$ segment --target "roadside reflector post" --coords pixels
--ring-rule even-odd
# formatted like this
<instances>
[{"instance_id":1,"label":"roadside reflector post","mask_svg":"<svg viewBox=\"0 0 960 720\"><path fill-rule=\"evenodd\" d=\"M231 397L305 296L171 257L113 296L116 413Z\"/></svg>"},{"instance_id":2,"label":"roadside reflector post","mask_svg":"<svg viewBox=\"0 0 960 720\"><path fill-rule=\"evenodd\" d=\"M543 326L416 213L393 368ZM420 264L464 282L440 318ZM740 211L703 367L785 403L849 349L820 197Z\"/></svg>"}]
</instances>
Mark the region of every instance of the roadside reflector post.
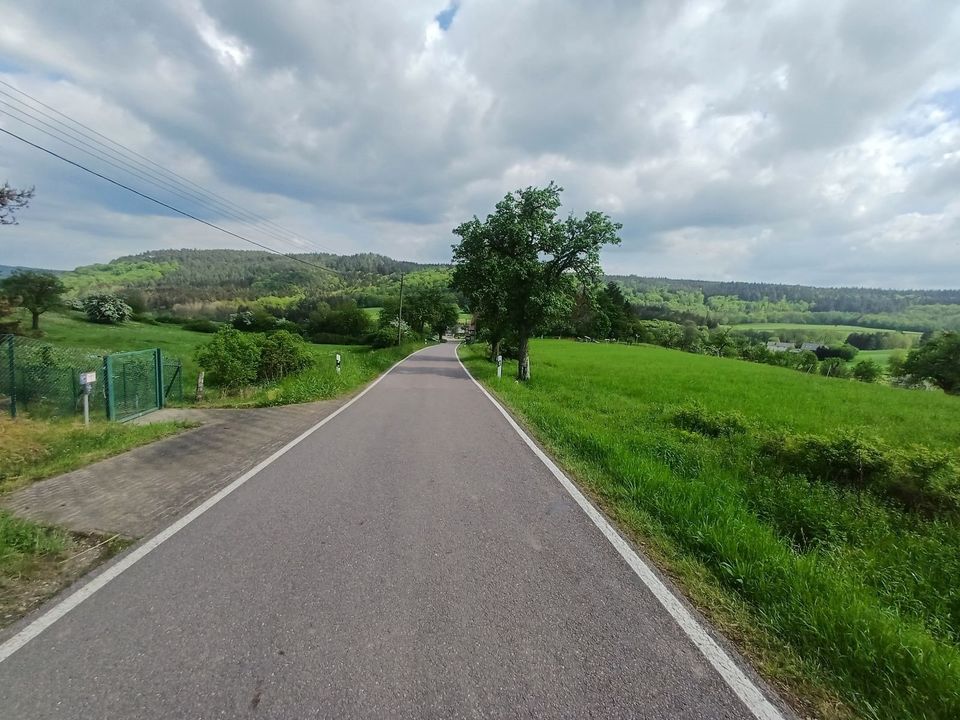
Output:
<instances>
[{"instance_id":1,"label":"roadside reflector post","mask_svg":"<svg viewBox=\"0 0 960 720\"><path fill-rule=\"evenodd\" d=\"M342 363L341 355L340 353L336 353L335 358L336 370L337 374L341 374L341 361Z\"/></svg>"},{"instance_id":2,"label":"roadside reflector post","mask_svg":"<svg viewBox=\"0 0 960 720\"><path fill-rule=\"evenodd\" d=\"M204 393L204 371L200 371L198 375L196 393L196 401L200 403L203 399Z\"/></svg>"},{"instance_id":3,"label":"roadside reflector post","mask_svg":"<svg viewBox=\"0 0 960 720\"><path fill-rule=\"evenodd\" d=\"M79 374L79 380L82 387L84 425L89 426L89 398L92 392L93 385L96 381L96 371L84 372Z\"/></svg>"},{"instance_id":4,"label":"roadside reflector post","mask_svg":"<svg viewBox=\"0 0 960 720\"><path fill-rule=\"evenodd\" d=\"M497 355L497 375L498 379L502 377L502 368L503 360L502 355Z\"/></svg>"}]
</instances>

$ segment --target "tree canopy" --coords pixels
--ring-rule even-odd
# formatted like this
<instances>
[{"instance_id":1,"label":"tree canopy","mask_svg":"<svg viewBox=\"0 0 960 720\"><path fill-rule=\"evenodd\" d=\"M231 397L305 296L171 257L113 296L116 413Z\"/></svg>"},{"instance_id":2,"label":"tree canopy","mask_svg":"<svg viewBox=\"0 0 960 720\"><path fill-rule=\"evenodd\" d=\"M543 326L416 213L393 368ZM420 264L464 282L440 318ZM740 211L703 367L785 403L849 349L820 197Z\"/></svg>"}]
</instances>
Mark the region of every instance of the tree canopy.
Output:
<instances>
[{"instance_id":1,"label":"tree canopy","mask_svg":"<svg viewBox=\"0 0 960 720\"><path fill-rule=\"evenodd\" d=\"M918 348L911 351L903 365L903 370L912 377L930 380L948 394L960 394L960 334L953 332L945 332L937 335Z\"/></svg>"},{"instance_id":2,"label":"tree canopy","mask_svg":"<svg viewBox=\"0 0 960 720\"><path fill-rule=\"evenodd\" d=\"M5 225L18 224L16 217L17 212L27 207L34 194L35 190L33 187L26 189L20 189L12 187L5 181L0 188L0 225Z\"/></svg>"},{"instance_id":3,"label":"tree canopy","mask_svg":"<svg viewBox=\"0 0 960 720\"><path fill-rule=\"evenodd\" d=\"M0 288L8 298L26 308L31 312L32 320L32 329L39 330L39 316L59 304L61 295L65 292L65 287L58 277L50 273L31 271L19 271L0 281Z\"/></svg>"},{"instance_id":4,"label":"tree canopy","mask_svg":"<svg viewBox=\"0 0 960 720\"><path fill-rule=\"evenodd\" d=\"M495 211L482 221L475 217L453 230L462 240L453 248L454 284L480 312L497 313L496 321L518 337L518 380L529 380L528 341L535 330L549 322L569 315L577 285L596 285L602 276L599 258L600 249L607 244L619 244L618 232L622 226L599 211L588 211L581 219L570 215L564 220L558 216L562 188L552 182L544 188L530 187L507 194L496 206Z\"/></svg>"}]
</instances>

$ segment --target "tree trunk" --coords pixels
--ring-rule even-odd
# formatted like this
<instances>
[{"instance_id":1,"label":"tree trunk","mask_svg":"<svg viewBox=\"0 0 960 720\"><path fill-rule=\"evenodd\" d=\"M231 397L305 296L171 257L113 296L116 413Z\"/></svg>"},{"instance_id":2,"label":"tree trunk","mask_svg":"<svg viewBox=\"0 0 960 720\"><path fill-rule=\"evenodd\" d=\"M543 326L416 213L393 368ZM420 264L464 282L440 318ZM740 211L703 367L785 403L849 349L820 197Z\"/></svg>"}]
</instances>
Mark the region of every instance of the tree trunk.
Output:
<instances>
[{"instance_id":1,"label":"tree trunk","mask_svg":"<svg viewBox=\"0 0 960 720\"><path fill-rule=\"evenodd\" d=\"M518 355L518 370L517 379L523 382L528 381L530 377L529 346L529 338L527 333L521 333L519 338Z\"/></svg>"},{"instance_id":2,"label":"tree trunk","mask_svg":"<svg viewBox=\"0 0 960 720\"><path fill-rule=\"evenodd\" d=\"M500 355L501 339L497 338L491 340L491 349L490 362L496 362L497 357Z\"/></svg>"},{"instance_id":3,"label":"tree trunk","mask_svg":"<svg viewBox=\"0 0 960 720\"><path fill-rule=\"evenodd\" d=\"M40 313L37 311L31 311L32 315L32 330L38 330L39 326L39 321Z\"/></svg>"}]
</instances>

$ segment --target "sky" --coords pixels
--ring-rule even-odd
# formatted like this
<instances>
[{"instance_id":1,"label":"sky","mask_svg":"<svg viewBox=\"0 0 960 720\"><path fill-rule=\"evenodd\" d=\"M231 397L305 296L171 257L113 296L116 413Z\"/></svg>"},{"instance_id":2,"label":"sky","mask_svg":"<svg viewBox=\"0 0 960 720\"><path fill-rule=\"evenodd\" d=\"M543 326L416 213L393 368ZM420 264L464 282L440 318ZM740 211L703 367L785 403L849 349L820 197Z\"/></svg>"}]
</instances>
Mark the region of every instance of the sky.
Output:
<instances>
[{"instance_id":1,"label":"sky","mask_svg":"<svg viewBox=\"0 0 960 720\"><path fill-rule=\"evenodd\" d=\"M43 125L35 104L29 120L17 92L0 84L0 126L202 218L282 251L374 252L422 262L449 262L453 227L476 214L482 217L510 190L555 181L564 187L564 212L604 211L623 224L621 245L602 254L606 272L668 277L906 288L960 287L960 5L953 0L859 1L759 0L454 0L335 0L99 2L1 0L0 80L190 180L175 193L86 154ZM37 189L18 226L0 226L0 264L66 268L158 248L250 246L122 190L7 136L0 134L0 180ZM199 186L274 224L254 227L195 199Z\"/></svg>"}]
</instances>

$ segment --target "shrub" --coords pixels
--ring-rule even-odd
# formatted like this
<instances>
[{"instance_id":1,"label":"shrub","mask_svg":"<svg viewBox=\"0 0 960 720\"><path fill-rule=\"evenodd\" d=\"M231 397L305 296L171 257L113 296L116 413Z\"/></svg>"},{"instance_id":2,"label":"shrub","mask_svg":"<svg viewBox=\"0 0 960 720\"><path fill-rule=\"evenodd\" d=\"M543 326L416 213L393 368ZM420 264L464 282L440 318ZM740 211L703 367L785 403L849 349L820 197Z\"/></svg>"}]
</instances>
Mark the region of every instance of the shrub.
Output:
<instances>
[{"instance_id":1,"label":"shrub","mask_svg":"<svg viewBox=\"0 0 960 720\"><path fill-rule=\"evenodd\" d=\"M217 332L207 344L198 348L196 356L201 368L210 373L212 383L226 387L237 387L254 382L258 374L261 353L260 339L255 336L243 333L233 328L223 328Z\"/></svg>"},{"instance_id":2,"label":"shrub","mask_svg":"<svg viewBox=\"0 0 960 720\"><path fill-rule=\"evenodd\" d=\"M309 339L313 342L319 344L348 345L354 345L363 344L363 338L332 333L320 332L309 334Z\"/></svg>"},{"instance_id":3,"label":"shrub","mask_svg":"<svg viewBox=\"0 0 960 720\"><path fill-rule=\"evenodd\" d=\"M849 433L826 437L784 433L765 438L761 444L761 452L776 463L782 473L792 473L861 491L867 490L894 500L905 508L929 514L952 513L960 509L960 469L948 453L919 446L907 448L892 448L877 439Z\"/></svg>"},{"instance_id":4,"label":"shrub","mask_svg":"<svg viewBox=\"0 0 960 720\"><path fill-rule=\"evenodd\" d=\"M707 410L699 403L692 403L679 409L673 416L673 422L676 427L710 437L727 437L745 432L747 426L743 416L738 413L721 411L711 412Z\"/></svg>"},{"instance_id":5,"label":"shrub","mask_svg":"<svg viewBox=\"0 0 960 720\"><path fill-rule=\"evenodd\" d=\"M203 333L214 333L218 331L219 325L208 319L202 318L198 318L189 321L183 324L183 329L186 330Z\"/></svg>"},{"instance_id":6,"label":"shrub","mask_svg":"<svg viewBox=\"0 0 960 720\"><path fill-rule=\"evenodd\" d=\"M111 294L97 294L86 297L83 302L84 310L91 321L101 323L120 323L129 319L133 313L131 307L118 296Z\"/></svg>"},{"instance_id":7,"label":"shrub","mask_svg":"<svg viewBox=\"0 0 960 720\"><path fill-rule=\"evenodd\" d=\"M298 335L282 330L271 334L263 340L260 353L258 378L262 380L275 380L308 367L313 361L305 342Z\"/></svg>"},{"instance_id":8,"label":"shrub","mask_svg":"<svg viewBox=\"0 0 960 720\"><path fill-rule=\"evenodd\" d=\"M397 332L395 328L383 327L370 335L367 342L374 348L384 348L397 345Z\"/></svg>"},{"instance_id":9,"label":"shrub","mask_svg":"<svg viewBox=\"0 0 960 720\"><path fill-rule=\"evenodd\" d=\"M846 378L850 378L850 371L847 365L842 359L835 357L831 357L822 361L820 365L820 374L827 377Z\"/></svg>"},{"instance_id":10,"label":"shrub","mask_svg":"<svg viewBox=\"0 0 960 720\"><path fill-rule=\"evenodd\" d=\"M247 310L241 310L229 316L229 322L236 329L248 332L265 332L275 329L278 320L262 309L259 308L253 311Z\"/></svg>"},{"instance_id":11,"label":"shrub","mask_svg":"<svg viewBox=\"0 0 960 720\"><path fill-rule=\"evenodd\" d=\"M863 382L872 383L877 381L882 376L882 369L879 364L871 360L867 359L857 363L853 370L853 377Z\"/></svg>"}]
</instances>

